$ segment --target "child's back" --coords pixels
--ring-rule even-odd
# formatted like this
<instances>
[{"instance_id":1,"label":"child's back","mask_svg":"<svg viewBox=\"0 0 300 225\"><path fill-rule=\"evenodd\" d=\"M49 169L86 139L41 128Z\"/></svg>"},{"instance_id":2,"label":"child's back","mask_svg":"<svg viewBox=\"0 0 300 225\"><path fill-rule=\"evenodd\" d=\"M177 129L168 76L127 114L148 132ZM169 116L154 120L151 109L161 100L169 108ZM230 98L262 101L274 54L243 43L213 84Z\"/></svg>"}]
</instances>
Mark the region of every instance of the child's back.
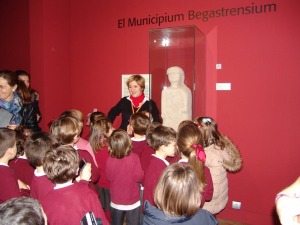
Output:
<instances>
[{"instance_id":1,"label":"child's back","mask_svg":"<svg viewBox=\"0 0 300 225\"><path fill-rule=\"evenodd\" d=\"M176 150L176 132L171 128L163 126L158 126L147 136L148 142L155 151L155 152L151 157L149 164L145 172L145 178L143 183L144 189L144 201L148 200L150 203L154 203L154 197L153 199L154 190L156 186L160 176L162 172L170 163L165 159L168 157L174 157Z\"/></svg>"},{"instance_id":2,"label":"child's back","mask_svg":"<svg viewBox=\"0 0 300 225\"><path fill-rule=\"evenodd\" d=\"M29 196L29 191L24 190L20 191L20 189L22 189L21 185L19 188L18 180L12 169L8 166L8 162L13 159L16 155L17 151L16 144L16 136L15 131L13 131L7 128L0 128L0 178L1 182L0 189L0 204L12 198L24 196ZM25 189L25 184L24 187Z\"/></svg>"},{"instance_id":3,"label":"child's back","mask_svg":"<svg viewBox=\"0 0 300 225\"><path fill-rule=\"evenodd\" d=\"M199 117L195 119L195 120L202 131L204 135L204 143L206 156L206 160L205 164L210 170L213 182L214 190L213 196L211 201L204 204L203 208L209 211L214 214L219 213L223 209L224 209L228 201L228 184L227 171L234 172L238 171L242 166L242 160L239 152L230 139L220 134L220 132L218 131L216 122L210 117Z\"/></svg>"},{"instance_id":4,"label":"child's back","mask_svg":"<svg viewBox=\"0 0 300 225\"><path fill-rule=\"evenodd\" d=\"M133 149L132 147L132 152L136 153L139 157L141 157L141 153L145 150L144 149L148 147L148 145L146 139L146 133L149 123L150 125L150 120L148 116L147 117L144 113L138 112L134 114L130 117L129 129L133 132L133 136L132 139L131 137Z\"/></svg>"},{"instance_id":5,"label":"child's back","mask_svg":"<svg viewBox=\"0 0 300 225\"><path fill-rule=\"evenodd\" d=\"M130 224L135 225L140 225L140 205L141 205L139 192L139 183L141 183L144 177L144 172L141 167L140 160L138 155L132 153L132 148L131 139L125 131L121 130L115 130L111 135L109 139L109 152L110 156L107 161L106 168L106 174L107 178L111 183L110 189L111 197L111 212L112 224L117 225L123 224L124 214L126 214L126 219Z\"/></svg>"},{"instance_id":6,"label":"child's back","mask_svg":"<svg viewBox=\"0 0 300 225\"><path fill-rule=\"evenodd\" d=\"M16 175L17 179L18 179L24 182L25 184L30 185L33 175L35 167L31 166L26 157L24 153L24 148L25 142L27 137L25 129L20 127L20 128L16 130L17 148L17 153L16 158L12 159L14 160L9 161L9 167L13 170Z\"/></svg>"},{"instance_id":7,"label":"child's back","mask_svg":"<svg viewBox=\"0 0 300 225\"><path fill-rule=\"evenodd\" d=\"M53 135L49 133L45 132L38 132L29 137L25 144L25 151L27 158L31 165L35 167L34 175L30 184L31 192L31 197L35 198L39 200L45 196L49 192L55 187L54 183L49 180L46 175L43 169L43 160L47 151L49 151L58 146L58 139Z\"/></svg>"},{"instance_id":8,"label":"child's back","mask_svg":"<svg viewBox=\"0 0 300 225\"><path fill-rule=\"evenodd\" d=\"M199 209L201 198L199 190L199 183L193 168L188 165L184 166L178 163L174 163L166 168L162 174L155 189L154 200L156 206L152 205L147 201L145 204L145 215L143 224L146 225L216 225L219 223L216 220L213 215L205 210Z\"/></svg>"},{"instance_id":9,"label":"child's back","mask_svg":"<svg viewBox=\"0 0 300 225\"><path fill-rule=\"evenodd\" d=\"M87 212L93 212L96 218L102 219L103 224L108 225L108 223L106 219L101 205L95 192L88 187L88 181L91 175L91 167L90 163L87 163L80 173L79 176L80 181L72 183L78 174L79 164L79 159L78 152L74 150L71 146L62 146L51 151L47 152L44 161L44 168L48 178L56 185L54 189L48 193L45 197L41 199L41 202L49 221L49 224L53 225L70 224L79 224L81 220Z\"/></svg>"}]
</instances>

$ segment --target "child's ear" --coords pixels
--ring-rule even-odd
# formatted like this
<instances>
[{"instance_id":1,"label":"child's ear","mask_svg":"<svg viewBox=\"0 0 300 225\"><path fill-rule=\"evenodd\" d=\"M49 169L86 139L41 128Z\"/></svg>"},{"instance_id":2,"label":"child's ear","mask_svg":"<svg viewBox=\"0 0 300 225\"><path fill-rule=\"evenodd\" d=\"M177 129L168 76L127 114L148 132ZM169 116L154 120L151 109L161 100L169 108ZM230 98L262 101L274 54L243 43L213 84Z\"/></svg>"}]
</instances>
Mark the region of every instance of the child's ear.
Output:
<instances>
[{"instance_id":1,"label":"child's ear","mask_svg":"<svg viewBox=\"0 0 300 225\"><path fill-rule=\"evenodd\" d=\"M74 144L77 143L80 137L79 135L75 135L73 139L73 142Z\"/></svg>"},{"instance_id":2,"label":"child's ear","mask_svg":"<svg viewBox=\"0 0 300 225\"><path fill-rule=\"evenodd\" d=\"M15 157L17 152L15 148L13 147L9 148L8 148L6 152L10 159L16 158Z\"/></svg>"}]
</instances>

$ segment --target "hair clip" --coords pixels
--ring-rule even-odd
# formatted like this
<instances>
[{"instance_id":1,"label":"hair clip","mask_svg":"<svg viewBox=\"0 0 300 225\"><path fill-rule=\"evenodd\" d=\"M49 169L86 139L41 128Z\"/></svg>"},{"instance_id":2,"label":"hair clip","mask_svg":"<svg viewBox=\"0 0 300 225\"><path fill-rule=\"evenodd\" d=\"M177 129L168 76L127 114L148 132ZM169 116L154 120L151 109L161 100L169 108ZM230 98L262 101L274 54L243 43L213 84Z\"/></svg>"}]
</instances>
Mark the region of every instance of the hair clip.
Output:
<instances>
[{"instance_id":1,"label":"hair clip","mask_svg":"<svg viewBox=\"0 0 300 225\"><path fill-rule=\"evenodd\" d=\"M99 138L102 142L105 138L102 134Z\"/></svg>"},{"instance_id":2,"label":"hair clip","mask_svg":"<svg viewBox=\"0 0 300 225\"><path fill-rule=\"evenodd\" d=\"M202 121L203 123L207 123L207 122L211 123L212 122L210 118L203 118Z\"/></svg>"},{"instance_id":3,"label":"hair clip","mask_svg":"<svg viewBox=\"0 0 300 225\"><path fill-rule=\"evenodd\" d=\"M196 155L197 159L203 163L204 163L206 159L206 155L204 151L204 150L201 145L197 144L192 144L194 145L190 146L196 150Z\"/></svg>"}]
</instances>

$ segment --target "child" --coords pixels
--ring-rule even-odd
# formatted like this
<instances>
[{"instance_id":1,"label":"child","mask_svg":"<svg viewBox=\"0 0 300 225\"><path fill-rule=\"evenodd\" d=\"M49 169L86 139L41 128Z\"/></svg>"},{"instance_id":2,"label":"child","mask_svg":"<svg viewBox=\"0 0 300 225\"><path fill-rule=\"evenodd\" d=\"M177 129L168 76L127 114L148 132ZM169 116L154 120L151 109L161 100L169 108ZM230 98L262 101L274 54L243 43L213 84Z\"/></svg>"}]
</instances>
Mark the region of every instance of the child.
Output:
<instances>
[{"instance_id":1,"label":"child","mask_svg":"<svg viewBox=\"0 0 300 225\"><path fill-rule=\"evenodd\" d=\"M9 168L8 163L11 159L15 158L17 152L16 143L16 132L7 128L0 128L0 178L1 182L0 189L0 204L14 197L29 196L29 187L19 180L17 178L13 171Z\"/></svg>"},{"instance_id":2,"label":"child","mask_svg":"<svg viewBox=\"0 0 300 225\"><path fill-rule=\"evenodd\" d=\"M27 136L31 136L31 131L27 129L25 129L21 126L19 126L15 129L16 133L17 144L16 142L17 149L17 153L16 156L13 160L9 161L9 166L14 172L19 180L23 181L25 184L30 185L31 182L33 177L34 171L35 168L31 165L30 164L24 151L24 147Z\"/></svg>"},{"instance_id":3,"label":"child","mask_svg":"<svg viewBox=\"0 0 300 225\"><path fill-rule=\"evenodd\" d=\"M55 185L54 189L49 192L45 197L41 199L41 203L48 218L49 224L53 225L70 224L80 224L81 219L89 212L93 212L96 218L101 219L104 225L108 225L109 224L106 219L103 210L95 192L88 187L88 182L91 176L91 164L87 163L81 171L79 175L79 182L72 182L78 174L79 166L79 156L77 151L70 146L62 146L47 152L44 159L43 164L44 170L47 176Z\"/></svg>"},{"instance_id":4,"label":"child","mask_svg":"<svg viewBox=\"0 0 300 225\"><path fill-rule=\"evenodd\" d=\"M142 151L141 154L140 159L141 161L141 165L143 170L146 171L148 167L152 157L152 153L153 155L155 153L154 149L150 146L149 136L150 132L151 134L155 128L162 125L161 123L157 122L151 122L148 126L146 132L146 141L149 147L144 149L143 153Z\"/></svg>"},{"instance_id":5,"label":"child","mask_svg":"<svg viewBox=\"0 0 300 225\"><path fill-rule=\"evenodd\" d=\"M196 224L199 225L217 225L218 223L214 216L205 210L199 208L201 200L199 189L199 183L196 175L194 171L190 166L177 163L175 163L167 167L160 178L155 191L154 200L157 207L153 206L147 202L145 204L145 210L144 225L169 225L173 224L192 225Z\"/></svg>"},{"instance_id":6,"label":"child","mask_svg":"<svg viewBox=\"0 0 300 225\"><path fill-rule=\"evenodd\" d=\"M219 213L223 209L224 209L228 201L228 182L226 169L231 172L235 172L241 169L242 165L242 160L239 151L229 138L220 134L217 128L217 124L212 118L208 117L197 117L194 121L198 126L203 134L204 138L204 144L206 156L206 160L205 164L210 170L212 177L213 182L214 190L213 196L211 201L204 204L203 208L209 211L214 214Z\"/></svg>"},{"instance_id":7,"label":"child","mask_svg":"<svg viewBox=\"0 0 300 225\"><path fill-rule=\"evenodd\" d=\"M178 149L181 154L181 159L178 161L183 164L187 164L191 165L195 172L199 181L200 187L201 199L201 203L200 207L202 207L206 201L211 201L213 194L213 184L211 174L209 169L205 166L205 162L206 156L204 151L202 147L203 143L203 138L201 133L196 124L191 121L182 121L179 125L177 140Z\"/></svg>"},{"instance_id":8,"label":"child","mask_svg":"<svg viewBox=\"0 0 300 225\"><path fill-rule=\"evenodd\" d=\"M152 156L151 160L149 163L148 167L145 172L144 187L144 201L148 200L153 206L154 202L154 190L161 175L163 171L169 164L165 157L174 157L176 150L176 132L171 128L163 126L157 126L153 131L153 132L148 135L148 139L150 146L156 151Z\"/></svg>"},{"instance_id":9,"label":"child","mask_svg":"<svg viewBox=\"0 0 300 225\"><path fill-rule=\"evenodd\" d=\"M138 155L140 158L141 156L141 154L145 148L149 148L149 147L146 140L146 134L147 128L150 122L150 121L149 117L142 113L138 112L137 112L130 117L129 127L133 134L133 137L131 138L133 147L132 151Z\"/></svg>"},{"instance_id":10,"label":"child","mask_svg":"<svg viewBox=\"0 0 300 225\"><path fill-rule=\"evenodd\" d=\"M50 129L51 133L57 136L60 142L60 144L65 145L69 145L71 146L78 151L81 160L83 157L87 162L91 163L92 167L92 175L91 179L92 183L97 183L99 179L99 172L97 166L96 166L92 157L89 153L88 151L80 149L75 148L75 145L80 137L80 134L82 126L80 122L76 118L72 117L60 117L59 119L55 120L52 124ZM91 186L89 187L94 188L92 184Z\"/></svg>"},{"instance_id":11,"label":"child","mask_svg":"<svg viewBox=\"0 0 300 225\"><path fill-rule=\"evenodd\" d=\"M51 150L59 145L58 139L52 134L45 132L37 132L30 137L26 142L25 147L25 152L27 157L30 164L36 168L30 185L31 193L31 197L35 198L35 199L39 200L44 197L47 193L53 189L55 185L48 179L43 169L43 160L45 156L46 152Z\"/></svg>"},{"instance_id":12,"label":"child","mask_svg":"<svg viewBox=\"0 0 300 225\"><path fill-rule=\"evenodd\" d=\"M3 225L47 225L47 218L42 208L42 207L38 201L32 198L26 197L18 197L20 198L15 198L11 199L0 205L0 224Z\"/></svg>"},{"instance_id":13,"label":"child","mask_svg":"<svg viewBox=\"0 0 300 225\"><path fill-rule=\"evenodd\" d=\"M108 149L108 139L114 129L110 121L106 117L98 120L93 122L93 123L90 127L91 132L90 139L89 139L92 147L95 153L96 160L99 166L98 167L100 174L100 178L96 186L100 197L100 201L105 213L107 220L111 223L110 214L110 181L106 178L106 174L105 170L107 159L109 158Z\"/></svg>"},{"instance_id":14,"label":"child","mask_svg":"<svg viewBox=\"0 0 300 225\"><path fill-rule=\"evenodd\" d=\"M94 153L90 144L88 141L80 137L83 129L83 125L84 119L83 115L81 111L75 109L71 109L71 110L64 111L60 116L60 118L65 117L72 117L78 120L78 127L79 137L77 141L74 146L75 148L88 151L92 157L96 166L98 166L97 162L96 162Z\"/></svg>"},{"instance_id":15,"label":"child","mask_svg":"<svg viewBox=\"0 0 300 225\"><path fill-rule=\"evenodd\" d=\"M95 122L96 121L99 119L104 118L106 118L106 115L102 112L97 111L93 111L93 112L88 114L87 119L86 127L87 126L92 126Z\"/></svg>"},{"instance_id":16,"label":"child","mask_svg":"<svg viewBox=\"0 0 300 225\"><path fill-rule=\"evenodd\" d=\"M139 183L144 179L144 173L141 167L140 160L136 154L132 154L132 146L131 139L125 130L114 130L109 139L109 152L110 156L107 161L106 166L106 174L107 178L111 183L110 194L111 192L111 211L112 225L123 225L124 219L124 215L126 215L126 224L131 225L140 225L140 208Z\"/></svg>"}]
</instances>

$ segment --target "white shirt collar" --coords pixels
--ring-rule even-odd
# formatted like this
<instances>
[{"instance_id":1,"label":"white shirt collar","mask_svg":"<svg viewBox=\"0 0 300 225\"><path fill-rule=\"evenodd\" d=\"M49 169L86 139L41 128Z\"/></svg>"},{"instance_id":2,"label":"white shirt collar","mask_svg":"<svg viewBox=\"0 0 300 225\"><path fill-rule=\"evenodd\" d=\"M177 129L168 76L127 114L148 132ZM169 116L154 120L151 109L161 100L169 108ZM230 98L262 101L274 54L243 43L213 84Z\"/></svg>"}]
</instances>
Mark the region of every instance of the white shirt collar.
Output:
<instances>
[{"instance_id":1,"label":"white shirt collar","mask_svg":"<svg viewBox=\"0 0 300 225\"><path fill-rule=\"evenodd\" d=\"M151 155L161 160L168 166L169 164L170 163L166 160L160 157L155 155L156 154L153 154Z\"/></svg>"}]
</instances>

